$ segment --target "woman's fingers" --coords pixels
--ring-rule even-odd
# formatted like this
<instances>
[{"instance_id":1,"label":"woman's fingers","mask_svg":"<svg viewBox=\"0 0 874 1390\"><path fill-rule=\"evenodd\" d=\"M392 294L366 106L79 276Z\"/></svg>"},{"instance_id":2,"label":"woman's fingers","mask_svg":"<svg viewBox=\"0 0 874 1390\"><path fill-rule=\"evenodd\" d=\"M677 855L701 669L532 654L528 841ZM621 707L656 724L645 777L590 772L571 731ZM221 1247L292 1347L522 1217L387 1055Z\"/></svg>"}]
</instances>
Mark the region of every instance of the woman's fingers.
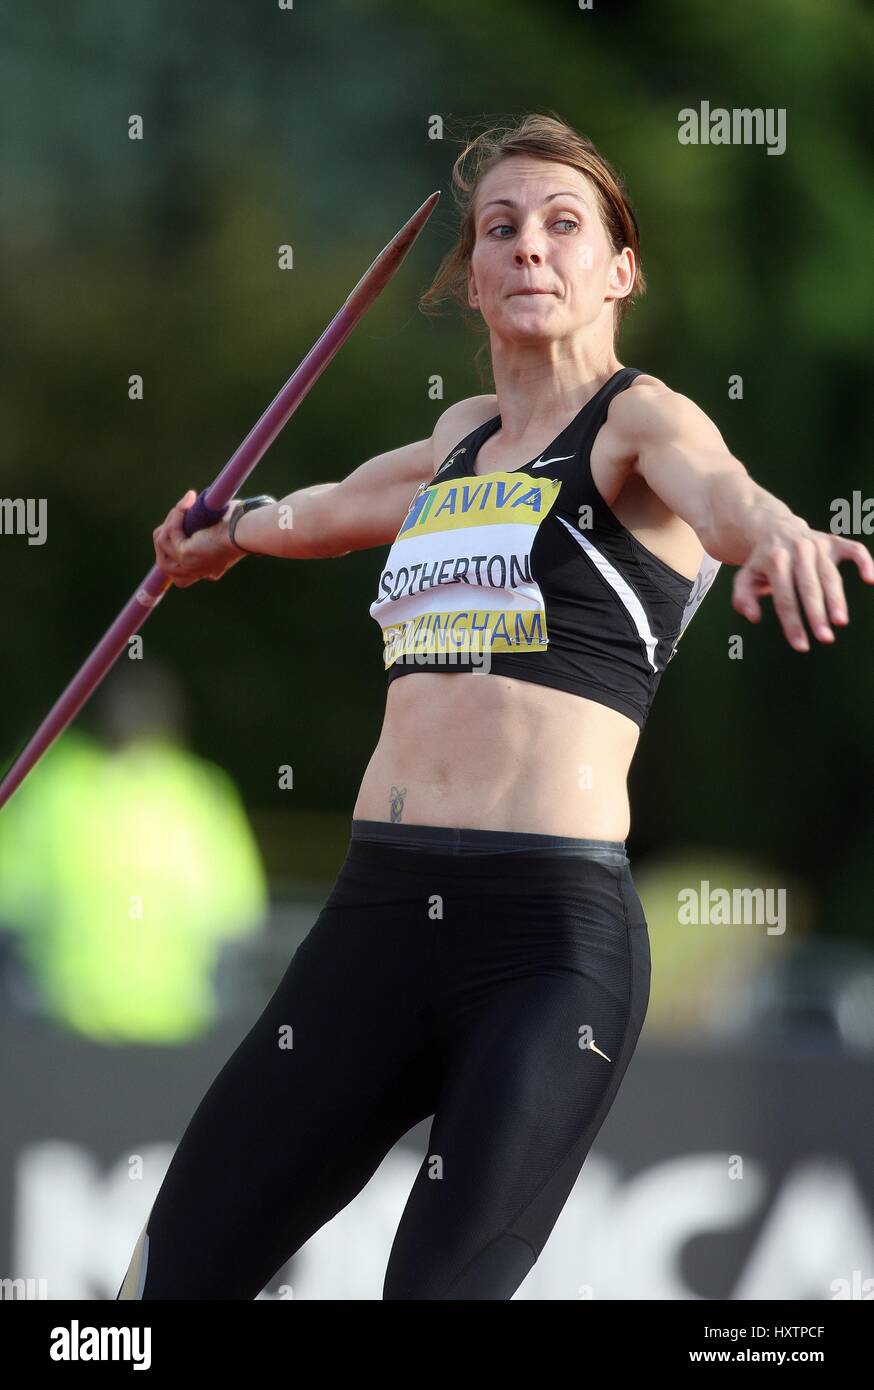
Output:
<instances>
[{"instance_id":1,"label":"woman's fingers","mask_svg":"<svg viewBox=\"0 0 874 1390\"><path fill-rule=\"evenodd\" d=\"M855 563L863 580L868 583L874 583L874 557L864 544L845 537L829 536L831 558L836 564L846 560L850 560Z\"/></svg>"},{"instance_id":2,"label":"woman's fingers","mask_svg":"<svg viewBox=\"0 0 874 1390\"><path fill-rule=\"evenodd\" d=\"M228 547L215 528L210 527L197 531L190 537L184 533L184 514L195 501L198 493L190 489L169 512L164 523L153 532L156 557L159 568L179 587L187 587L201 579L218 580L242 555L228 554Z\"/></svg>"},{"instance_id":3,"label":"woman's fingers","mask_svg":"<svg viewBox=\"0 0 874 1390\"><path fill-rule=\"evenodd\" d=\"M803 621L799 599L812 633L821 641L831 643L836 639L831 624L845 625L850 621L842 578L837 566L843 560L853 560L865 582L874 583L874 558L865 546L859 542L823 533L809 532L780 540L759 547L735 576L732 605L751 621L758 622L761 616L760 598L770 594L787 640L798 651L809 651L809 641Z\"/></svg>"},{"instance_id":4,"label":"woman's fingers","mask_svg":"<svg viewBox=\"0 0 874 1390\"><path fill-rule=\"evenodd\" d=\"M755 556L750 556L747 562L737 572L733 586L734 606L754 621L761 619L761 606L758 599L771 594L771 587L764 564L756 563Z\"/></svg>"},{"instance_id":5,"label":"woman's fingers","mask_svg":"<svg viewBox=\"0 0 874 1390\"><path fill-rule=\"evenodd\" d=\"M829 624L824 592L818 566L819 544L811 537L798 539L793 546L793 564L792 575L795 587L802 601L811 630L818 640L830 643L836 639Z\"/></svg>"},{"instance_id":6,"label":"woman's fingers","mask_svg":"<svg viewBox=\"0 0 874 1390\"><path fill-rule=\"evenodd\" d=\"M164 573L175 580L182 573L178 539L169 519L153 533L153 537L157 562Z\"/></svg>"},{"instance_id":7,"label":"woman's fingers","mask_svg":"<svg viewBox=\"0 0 874 1390\"><path fill-rule=\"evenodd\" d=\"M162 569L168 570L172 567L174 562L165 540L163 527L158 527L153 532L153 540L155 551L157 561Z\"/></svg>"},{"instance_id":8,"label":"woman's fingers","mask_svg":"<svg viewBox=\"0 0 874 1390\"><path fill-rule=\"evenodd\" d=\"M839 570L828 552L828 547L822 547L818 554L818 571L823 590L828 611L831 622L838 625L846 625L849 621L847 605L843 583Z\"/></svg>"},{"instance_id":9,"label":"woman's fingers","mask_svg":"<svg viewBox=\"0 0 874 1390\"><path fill-rule=\"evenodd\" d=\"M168 530L177 544L181 544L189 539L186 535L183 528L183 519L187 509L180 501L171 511L168 515L166 523Z\"/></svg>"},{"instance_id":10,"label":"woman's fingers","mask_svg":"<svg viewBox=\"0 0 874 1390\"><path fill-rule=\"evenodd\" d=\"M761 615L761 608L757 599L752 571L745 565L736 575L733 584L733 607L751 621L756 623L760 621Z\"/></svg>"},{"instance_id":11,"label":"woman's fingers","mask_svg":"<svg viewBox=\"0 0 874 1390\"><path fill-rule=\"evenodd\" d=\"M193 489L189 489L169 512L163 524L152 532L157 560L160 568L177 583L182 579L184 572L182 568L182 548L188 539L185 534L182 525L185 511L192 505L197 495Z\"/></svg>"},{"instance_id":12,"label":"woman's fingers","mask_svg":"<svg viewBox=\"0 0 874 1390\"><path fill-rule=\"evenodd\" d=\"M788 550L784 547L778 547L768 563L768 573L773 593L774 606L787 639L796 650L803 651L809 650L809 642L802 622L793 581L793 568Z\"/></svg>"}]
</instances>

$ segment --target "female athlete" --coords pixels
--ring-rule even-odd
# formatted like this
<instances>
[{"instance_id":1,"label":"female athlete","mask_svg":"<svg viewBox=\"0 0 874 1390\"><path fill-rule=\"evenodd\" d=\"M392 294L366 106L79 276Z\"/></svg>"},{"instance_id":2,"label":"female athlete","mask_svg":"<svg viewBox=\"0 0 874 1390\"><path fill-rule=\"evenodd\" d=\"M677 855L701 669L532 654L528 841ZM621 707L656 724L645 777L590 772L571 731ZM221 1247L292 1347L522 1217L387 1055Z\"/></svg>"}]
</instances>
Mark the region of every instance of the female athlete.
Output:
<instances>
[{"instance_id":1,"label":"female athlete","mask_svg":"<svg viewBox=\"0 0 874 1390\"><path fill-rule=\"evenodd\" d=\"M283 1264L362 1189L409 1128L433 1115L427 1149L392 1245L382 1294L385 1299L509 1299L540 1255L618 1090L645 1020L651 975L647 927L626 854L628 768L662 674L719 564L737 565L732 606L754 623L768 594L795 650L809 650L801 609L816 640L829 643L848 617L838 563L848 558L872 584L874 560L860 543L817 531L753 481L708 416L654 376L621 365L614 347L621 318L643 286L637 221L620 180L592 143L552 115L530 115L513 128L485 131L467 145L452 171L462 229L423 305L460 291L486 324L496 392L459 401L441 413L430 437L369 459L342 481L313 485L244 512L236 500L218 525L186 539L180 521L197 494L189 490L154 534L157 562L178 587L221 576L247 552L306 560L390 545L370 612L381 628L388 687L384 723L355 802L348 853L325 905L262 1014L209 1087L177 1148L117 1296L122 1299L254 1299Z\"/></svg>"}]
</instances>

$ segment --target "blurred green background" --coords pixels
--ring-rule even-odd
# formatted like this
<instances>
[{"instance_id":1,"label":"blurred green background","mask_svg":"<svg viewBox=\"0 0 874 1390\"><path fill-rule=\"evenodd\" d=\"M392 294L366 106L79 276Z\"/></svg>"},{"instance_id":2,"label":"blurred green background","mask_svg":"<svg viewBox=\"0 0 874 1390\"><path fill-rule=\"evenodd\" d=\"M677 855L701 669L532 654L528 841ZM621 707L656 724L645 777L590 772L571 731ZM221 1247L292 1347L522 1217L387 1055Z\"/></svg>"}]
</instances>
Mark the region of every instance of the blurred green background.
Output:
<instances>
[{"instance_id":1,"label":"blurred green background","mask_svg":"<svg viewBox=\"0 0 874 1390\"><path fill-rule=\"evenodd\" d=\"M871 103L874 11L850 0L759 0L757 4L537 2L530 0L321 0L282 11L274 0L151 0L147 6L46 2L2 18L0 154L5 181L0 302L5 329L0 496L48 499L48 543L0 536L3 678L0 758L10 761L154 561L150 534L187 487L203 487L221 468L391 234L435 187L447 193L456 144L427 136L432 115L459 125L549 107L589 135L625 176L639 217L649 292L630 316L618 346L620 361L653 372L706 409L755 479L825 531L833 498L874 495L871 469L874 271L868 246L874 211ZM874 841L872 738L874 597L849 566L842 567L852 621L833 647L792 652L767 601L765 621L754 629L730 605L733 570L726 566L665 676L631 773L634 871L679 847L715 848L805 886L814 931L867 936ZM193 749L227 769L240 789L273 877L336 872L357 786L379 732L385 695L379 630L368 614L384 550L320 562L244 561L222 582L171 592L142 631L145 653L177 671L189 700ZM479 341L454 313L428 320L415 305L455 232L454 206L446 195L401 272L289 423L245 490L282 496L305 484L341 478L371 455L426 436L445 404L484 389L472 362ZM759 146L680 146L677 112L705 100L713 106L786 108L789 145L779 158ZM128 400L128 377L144 377L144 400ZM131 114L143 116L145 139L127 139ZM279 789L279 765L294 766L294 790ZM294 270L278 269L280 245L294 247ZM728 660L729 639L743 634L744 660ZM444 380L444 401L428 399L432 374ZM743 377L743 400L729 400L729 377Z\"/></svg>"}]
</instances>

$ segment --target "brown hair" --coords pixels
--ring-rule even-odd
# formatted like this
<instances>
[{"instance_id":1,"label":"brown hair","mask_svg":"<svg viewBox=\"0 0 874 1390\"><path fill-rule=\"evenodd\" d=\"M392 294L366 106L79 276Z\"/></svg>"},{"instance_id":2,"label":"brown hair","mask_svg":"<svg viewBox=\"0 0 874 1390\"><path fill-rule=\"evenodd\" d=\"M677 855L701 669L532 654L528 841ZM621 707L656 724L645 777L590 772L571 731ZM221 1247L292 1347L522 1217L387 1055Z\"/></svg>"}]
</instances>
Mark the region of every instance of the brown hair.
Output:
<instances>
[{"instance_id":1,"label":"brown hair","mask_svg":"<svg viewBox=\"0 0 874 1390\"><path fill-rule=\"evenodd\" d=\"M452 191L462 219L457 241L443 259L429 288L420 296L419 307L424 312L434 312L436 306L449 298L467 311L467 267L475 241L474 203L477 189L484 175L504 158L522 154L562 163L574 168L592 182L610 245L615 254L630 246L635 256L636 274L630 295L615 302L615 325L618 330L633 300L645 292L646 286L640 260L640 243L637 219L622 178L587 137L574 130L554 112L534 113L507 125L492 126L467 139L452 169Z\"/></svg>"}]
</instances>

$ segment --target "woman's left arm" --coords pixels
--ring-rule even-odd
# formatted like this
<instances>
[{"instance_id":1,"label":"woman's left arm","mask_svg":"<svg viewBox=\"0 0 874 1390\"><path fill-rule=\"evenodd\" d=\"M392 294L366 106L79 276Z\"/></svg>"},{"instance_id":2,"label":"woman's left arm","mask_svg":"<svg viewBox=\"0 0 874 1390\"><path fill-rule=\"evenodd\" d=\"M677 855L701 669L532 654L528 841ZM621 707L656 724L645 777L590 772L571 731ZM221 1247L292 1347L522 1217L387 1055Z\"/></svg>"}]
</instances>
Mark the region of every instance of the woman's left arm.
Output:
<instances>
[{"instance_id":1,"label":"woman's left arm","mask_svg":"<svg viewBox=\"0 0 874 1390\"><path fill-rule=\"evenodd\" d=\"M732 607L755 623L761 619L760 598L770 594L787 639L797 651L810 650L796 595L800 595L812 632L821 642L835 641L830 624L845 625L849 620L842 580L837 565L844 560L853 560L866 583L874 583L874 558L864 545L848 538L814 530L779 499L754 482L744 465L730 453L716 425L693 401L655 381L651 384L639 382L615 398L609 420L633 459L632 470L642 476L655 494L694 529L705 549L716 560L741 566L733 582Z\"/></svg>"}]
</instances>

